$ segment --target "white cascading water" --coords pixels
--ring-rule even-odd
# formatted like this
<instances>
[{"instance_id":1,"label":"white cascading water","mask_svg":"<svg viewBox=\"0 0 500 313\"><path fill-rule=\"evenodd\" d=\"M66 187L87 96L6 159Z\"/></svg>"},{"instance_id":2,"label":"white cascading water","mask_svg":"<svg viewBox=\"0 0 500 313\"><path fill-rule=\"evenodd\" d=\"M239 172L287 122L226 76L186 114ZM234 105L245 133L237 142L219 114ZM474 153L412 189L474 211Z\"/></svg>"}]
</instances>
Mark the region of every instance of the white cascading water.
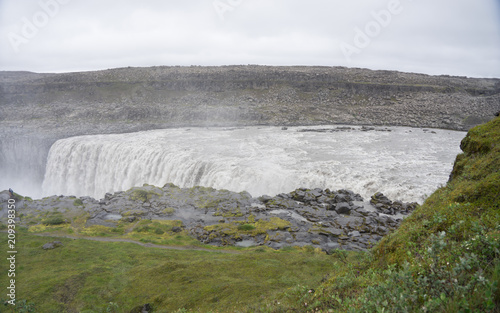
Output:
<instances>
[{"instance_id":1,"label":"white cascading water","mask_svg":"<svg viewBox=\"0 0 500 313\"><path fill-rule=\"evenodd\" d=\"M43 195L59 194L102 198L106 192L126 190L134 186L141 186L145 183L158 186L170 183L183 187L203 186L240 192L246 190L256 197L265 194L272 195L293 190L300 187L312 188L349 189L367 198L377 191L382 192L392 199L420 202L442 184L446 183L456 155L460 153L459 144L466 133L446 130L425 131L421 129L400 127L391 127L391 131L361 131L359 126L350 131L332 132L298 132L302 127L290 127L287 131L276 127L247 127L234 129L212 128L171 129L112 135L82 136L59 140L50 148L43 185ZM336 129L336 126L308 127L308 129Z\"/></svg>"}]
</instances>

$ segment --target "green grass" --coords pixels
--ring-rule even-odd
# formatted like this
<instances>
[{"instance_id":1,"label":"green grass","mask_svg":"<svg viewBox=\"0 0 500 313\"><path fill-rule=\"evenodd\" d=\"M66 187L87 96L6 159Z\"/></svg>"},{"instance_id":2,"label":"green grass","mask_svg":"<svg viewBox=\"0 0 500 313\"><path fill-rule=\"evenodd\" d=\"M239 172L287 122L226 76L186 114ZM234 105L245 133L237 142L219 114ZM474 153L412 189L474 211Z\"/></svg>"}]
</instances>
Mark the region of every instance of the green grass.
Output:
<instances>
[{"instance_id":1,"label":"green grass","mask_svg":"<svg viewBox=\"0 0 500 313\"><path fill-rule=\"evenodd\" d=\"M285 252L277 252L267 248L244 249L237 253L228 253L197 251L184 251L149 248L130 243L97 242L83 239L75 240L61 238L39 237L30 233L18 233L16 273L17 298L27 300L35 306L38 312L105 312L111 301L118 307L117 312L128 312L134 307L147 303L153 304L156 312L169 312L182 308L205 312L216 309L220 312L237 312L242 308L261 302L263 298L299 284L317 285L325 274L334 270L342 264L331 257L312 249L289 249ZM56 239L62 241L63 247L52 250L42 250L41 245ZM0 272L7 273L7 262L1 262ZM2 275L0 283L7 286L7 275ZM6 236L2 236L1 245L7 247Z\"/></svg>"}]
</instances>

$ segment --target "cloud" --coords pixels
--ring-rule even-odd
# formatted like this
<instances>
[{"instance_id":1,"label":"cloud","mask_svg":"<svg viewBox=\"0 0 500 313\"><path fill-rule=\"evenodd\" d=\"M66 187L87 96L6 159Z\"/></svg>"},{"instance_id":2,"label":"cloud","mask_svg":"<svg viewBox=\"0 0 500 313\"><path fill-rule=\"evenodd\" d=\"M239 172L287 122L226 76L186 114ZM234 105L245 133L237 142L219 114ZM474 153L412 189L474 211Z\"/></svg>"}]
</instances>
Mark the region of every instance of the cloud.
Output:
<instances>
[{"instance_id":1,"label":"cloud","mask_svg":"<svg viewBox=\"0 0 500 313\"><path fill-rule=\"evenodd\" d=\"M37 2L4 0L0 4L0 70L27 70L41 72L58 72L102 69L127 66L173 65L217 65L240 64L348 66L442 74L500 77L500 12L498 1L443 0L438 2L429 0L361 0L354 2L323 0L302 1L298 0L231 0L151 1L113 0L106 1L42 0ZM359 29L368 36L369 44L360 48L356 46L356 36ZM347 58L341 47L342 42L360 50ZM38 24L29 39L22 33L31 27L26 24ZM384 16L391 6L397 5L400 13ZM21 40L13 44L12 38L17 35ZM216 6L222 4L223 11ZM48 18L43 20L44 12Z\"/></svg>"}]
</instances>

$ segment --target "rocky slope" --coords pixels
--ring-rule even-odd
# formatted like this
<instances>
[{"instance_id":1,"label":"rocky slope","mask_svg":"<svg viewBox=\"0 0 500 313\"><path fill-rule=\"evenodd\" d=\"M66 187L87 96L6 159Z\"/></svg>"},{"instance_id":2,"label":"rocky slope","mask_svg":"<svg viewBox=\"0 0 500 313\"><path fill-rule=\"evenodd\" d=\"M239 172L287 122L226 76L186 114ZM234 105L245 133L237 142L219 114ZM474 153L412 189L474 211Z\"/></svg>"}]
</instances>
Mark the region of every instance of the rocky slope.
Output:
<instances>
[{"instance_id":1,"label":"rocky slope","mask_svg":"<svg viewBox=\"0 0 500 313\"><path fill-rule=\"evenodd\" d=\"M342 190L335 191L316 189L311 190L300 189L273 197L263 196L256 198L245 192L239 193L202 187L180 188L170 183L161 188L147 185L122 192L107 194L104 199L98 200L88 197L51 196L37 201L16 196L17 217L17 225L33 226L43 224L69 227L71 233L84 234L97 225L108 227L116 233L126 228L128 232L135 231L150 231L160 236L165 231L150 226L143 228L149 224L140 221L169 221L168 225L178 225L167 229L171 233L181 233L195 238L204 243L218 246L233 245L251 246L266 245L276 249L286 246L301 246L310 245L328 252L337 249L362 251L370 248L390 231L396 228L402 220L402 214L407 214L415 209L417 203L392 202L381 194L374 194L370 203L364 202L361 196L350 191ZM0 192L0 220L7 224L8 191Z\"/></svg>"}]
</instances>

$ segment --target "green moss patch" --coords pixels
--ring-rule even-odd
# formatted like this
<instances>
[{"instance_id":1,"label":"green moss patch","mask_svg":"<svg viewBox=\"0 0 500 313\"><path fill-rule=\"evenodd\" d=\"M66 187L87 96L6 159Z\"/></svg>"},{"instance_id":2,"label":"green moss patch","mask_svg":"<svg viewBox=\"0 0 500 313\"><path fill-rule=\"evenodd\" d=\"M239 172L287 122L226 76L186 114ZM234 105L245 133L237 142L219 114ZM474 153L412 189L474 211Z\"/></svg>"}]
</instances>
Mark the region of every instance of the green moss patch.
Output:
<instances>
[{"instance_id":1,"label":"green moss patch","mask_svg":"<svg viewBox=\"0 0 500 313\"><path fill-rule=\"evenodd\" d=\"M140 188L135 188L131 191L130 200L142 202L147 202L151 200L155 196L159 197L161 194L158 192L153 191Z\"/></svg>"},{"instance_id":2,"label":"green moss patch","mask_svg":"<svg viewBox=\"0 0 500 313\"><path fill-rule=\"evenodd\" d=\"M268 219L262 219L255 221L253 216L250 220L255 222L238 221L227 223L222 223L206 226L204 229L210 232L209 238L223 237L227 236L234 239L241 239L243 235L255 236L260 235L266 235L268 231L281 230L286 230L291 226L290 222L276 217L272 217Z\"/></svg>"}]
</instances>

